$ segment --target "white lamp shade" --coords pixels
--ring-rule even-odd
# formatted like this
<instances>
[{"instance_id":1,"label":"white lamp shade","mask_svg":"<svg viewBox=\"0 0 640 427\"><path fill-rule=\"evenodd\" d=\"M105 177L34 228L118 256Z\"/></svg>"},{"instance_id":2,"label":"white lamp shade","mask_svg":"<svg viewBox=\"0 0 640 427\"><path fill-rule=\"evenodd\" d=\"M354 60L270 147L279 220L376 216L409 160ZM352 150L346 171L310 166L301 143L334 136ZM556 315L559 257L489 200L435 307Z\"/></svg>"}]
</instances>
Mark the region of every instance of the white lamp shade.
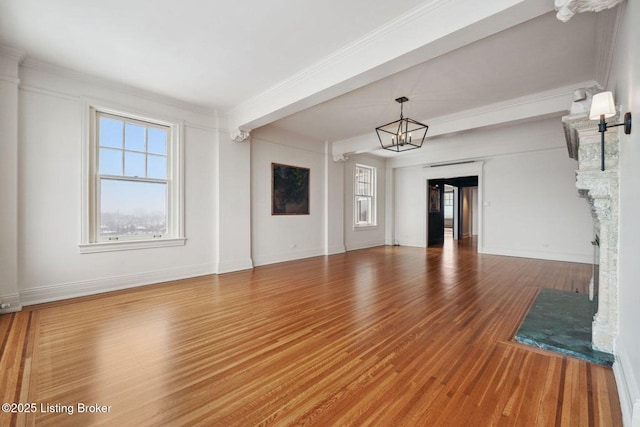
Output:
<instances>
[{"instance_id":1,"label":"white lamp shade","mask_svg":"<svg viewBox=\"0 0 640 427\"><path fill-rule=\"evenodd\" d=\"M590 114L589 116L590 120L599 120L601 115L604 115L605 118L609 118L615 115L616 111L612 93L613 92L608 91L604 92L601 92L593 96L591 105Z\"/></svg>"}]
</instances>

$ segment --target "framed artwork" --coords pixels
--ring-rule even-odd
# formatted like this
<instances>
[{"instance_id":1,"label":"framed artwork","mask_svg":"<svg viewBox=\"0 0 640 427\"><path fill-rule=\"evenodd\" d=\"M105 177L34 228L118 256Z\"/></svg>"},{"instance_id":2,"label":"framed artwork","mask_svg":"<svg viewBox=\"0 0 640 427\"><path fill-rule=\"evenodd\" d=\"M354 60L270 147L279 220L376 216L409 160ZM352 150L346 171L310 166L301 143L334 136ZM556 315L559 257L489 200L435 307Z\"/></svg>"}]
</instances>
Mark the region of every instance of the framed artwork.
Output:
<instances>
[{"instance_id":1,"label":"framed artwork","mask_svg":"<svg viewBox=\"0 0 640 427\"><path fill-rule=\"evenodd\" d=\"M309 215L309 181L310 169L282 164L272 163L272 215Z\"/></svg>"},{"instance_id":2,"label":"framed artwork","mask_svg":"<svg viewBox=\"0 0 640 427\"><path fill-rule=\"evenodd\" d=\"M429 212L434 213L439 213L440 211L440 192L438 187L436 186L430 186L429 189Z\"/></svg>"}]
</instances>

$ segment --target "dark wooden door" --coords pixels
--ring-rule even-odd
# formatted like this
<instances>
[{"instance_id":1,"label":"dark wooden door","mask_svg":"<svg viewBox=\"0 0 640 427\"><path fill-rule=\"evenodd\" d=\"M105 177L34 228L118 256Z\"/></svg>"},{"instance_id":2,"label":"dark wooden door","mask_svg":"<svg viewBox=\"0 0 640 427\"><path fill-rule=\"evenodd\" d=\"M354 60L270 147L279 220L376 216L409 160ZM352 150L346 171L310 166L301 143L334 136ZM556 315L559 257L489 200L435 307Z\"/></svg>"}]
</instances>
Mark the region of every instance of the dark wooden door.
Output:
<instances>
[{"instance_id":1,"label":"dark wooden door","mask_svg":"<svg viewBox=\"0 0 640 427\"><path fill-rule=\"evenodd\" d=\"M427 205L428 211L428 246L442 245L444 242L444 211L443 206L444 200L444 182L441 180L428 180L428 201Z\"/></svg>"}]
</instances>

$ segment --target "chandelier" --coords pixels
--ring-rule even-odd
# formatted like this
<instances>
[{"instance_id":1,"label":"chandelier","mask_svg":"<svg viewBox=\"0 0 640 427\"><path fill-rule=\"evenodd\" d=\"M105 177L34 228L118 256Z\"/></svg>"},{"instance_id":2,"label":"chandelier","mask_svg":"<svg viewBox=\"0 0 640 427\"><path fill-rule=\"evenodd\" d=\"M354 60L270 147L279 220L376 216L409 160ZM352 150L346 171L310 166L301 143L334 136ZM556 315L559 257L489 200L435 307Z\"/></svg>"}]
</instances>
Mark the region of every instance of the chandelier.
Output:
<instances>
[{"instance_id":1,"label":"chandelier","mask_svg":"<svg viewBox=\"0 0 640 427\"><path fill-rule=\"evenodd\" d=\"M401 110L400 119L384 125L377 127L376 130L382 148L392 151L399 152L420 148L424 141L428 128L428 126L409 118L404 118L403 113L403 103L410 100L405 96L395 99L401 106Z\"/></svg>"}]
</instances>

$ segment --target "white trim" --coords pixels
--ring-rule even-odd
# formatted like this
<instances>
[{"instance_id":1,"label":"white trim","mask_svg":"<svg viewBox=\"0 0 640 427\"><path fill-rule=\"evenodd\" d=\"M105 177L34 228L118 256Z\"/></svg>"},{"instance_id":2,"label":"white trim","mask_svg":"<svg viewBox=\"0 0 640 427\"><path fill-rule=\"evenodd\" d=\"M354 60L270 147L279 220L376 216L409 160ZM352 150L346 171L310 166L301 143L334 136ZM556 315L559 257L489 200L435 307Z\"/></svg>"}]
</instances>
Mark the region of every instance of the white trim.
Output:
<instances>
[{"instance_id":1,"label":"white trim","mask_svg":"<svg viewBox=\"0 0 640 427\"><path fill-rule=\"evenodd\" d=\"M593 254L582 254L558 252L549 252L529 250L515 250L503 248L484 247L482 251L478 248L478 252L483 254L513 257L537 259L557 261L571 262L587 264L593 264Z\"/></svg>"},{"instance_id":2,"label":"white trim","mask_svg":"<svg viewBox=\"0 0 640 427\"><path fill-rule=\"evenodd\" d=\"M577 89L598 85L596 81L586 81L516 98L462 111L453 114L423 119L422 121L429 124L428 138L491 126L505 124L535 118L540 118L565 115L571 104L573 93ZM334 142L332 146L332 157L336 160L354 153L358 154L368 152L373 155L378 155L377 152L385 152L380 147L379 142L369 134L365 134L339 141ZM390 158L393 167L408 166L415 154L408 153L403 156L398 156Z\"/></svg>"},{"instance_id":3,"label":"white trim","mask_svg":"<svg viewBox=\"0 0 640 427\"><path fill-rule=\"evenodd\" d=\"M354 225L353 228L354 231L365 231L376 230L380 227L377 225Z\"/></svg>"},{"instance_id":4,"label":"white trim","mask_svg":"<svg viewBox=\"0 0 640 427\"><path fill-rule=\"evenodd\" d=\"M0 79L13 84L19 84L20 79L19 70L20 65L25 57L25 52L6 45L0 44Z\"/></svg>"},{"instance_id":5,"label":"white trim","mask_svg":"<svg viewBox=\"0 0 640 427\"><path fill-rule=\"evenodd\" d=\"M44 95L62 99L69 100L77 102L82 102L83 97L71 95L66 93L48 89L38 87L29 85L20 84L19 89L25 92L29 92Z\"/></svg>"},{"instance_id":6,"label":"white trim","mask_svg":"<svg viewBox=\"0 0 640 427\"><path fill-rule=\"evenodd\" d=\"M217 112L215 109L189 103L170 97L163 95L96 76L38 60L30 57L25 57L20 66L28 69L77 82L79 81L111 91L145 100L197 114L217 116Z\"/></svg>"},{"instance_id":7,"label":"white trim","mask_svg":"<svg viewBox=\"0 0 640 427\"><path fill-rule=\"evenodd\" d=\"M253 259L249 258L244 260L237 260L223 261L218 264L217 269L217 273L220 274L252 269L254 265L252 260Z\"/></svg>"},{"instance_id":8,"label":"white trim","mask_svg":"<svg viewBox=\"0 0 640 427\"><path fill-rule=\"evenodd\" d=\"M437 117L430 120L430 137L496 124L555 113L565 113L569 110L574 90L597 85L596 81L590 80L583 82L577 83L550 90L544 91L474 108L448 115Z\"/></svg>"},{"instance_id":9,"label":"white trim","mask_svg":"<svg viewBox=\"0 0 640 427\"><path fill-rule=\"evenodd\" d=\"M324 256L325 252L324 248L313 249L303 250L295 252L289 253L283 253L272 255L265 256L254 258L254 265L256 266L265 265L296 260L301 259L319 256Z\"/></svg>"},{"instance_id":10,"label":"white trim","mask_svg":"<svg viewBox=\"0 0 640 427\"><path fill-rule=\"evenodd\" d=\"M496 0L489 2L477 2L470 0L428 0L399 16L392 18L381 26L318 61L230 110L228 114L229 127L250 130L260 127L403 70L484 38L553 10L553 3L548 1ZM469 13L460 13L461 9Z\"/></svg>"},{"instance_id":11,"label":"white trim","mask_svg":"<svg viewBox=\"0 0 640 427\"><path fill-rule=\"evenodd\" d=\"M595 49L596 67L595 75L597 80L603 88L609 87L609 81L613 62L616 43L621 23L621 17L623 16L626 4L622 4L615 9L615 13L597 13L597 24Z\"/></svg>"},{"instance_id":12,"label":"white trim","mask_svg":"<svg viewBox=\"0 0 640 427\"><path fill-rule=\"evenodd\" d=\"M616 360L613 366L613 370L617 385L624 426L631 427L640 427L640 386L635 380L633 366L630 365L626 354L626 350L622 344L620 337L616 339Z\"/></svg>"},{"instance_id":13,"label":"white trim","mask_svg":"<svg viewBox=\"0 0 640 427\"><path fill-rule=\"evenodd\" d=\"M344 253L346 252L346 250L344 246L335 246L327 249L326 253L323 255L332 255Z\"/></svg>"},{"instance_id":14,"label":"white trim","mask_svg":"<svg viewBox=\"0 0 640 427\"><path fill-rule=\"evenodd\" d=\"M214 274L216 269L214 264L197 265L160 270L81 281L48 285L21 291L20 295L24 306L102 293L177 280Z\"/></svg>"},{"instance_id":15,"label":"white trim","mask_svg":"<svg viewBox=\"0 0 640 427\"><path fill-rule=\"evenodd\" d=\"M422 216L424 220L422 223L423 228L420 233L424 238L424 243L420 245L414 244L400 243L406 245L424 247L428 247L428 222L427 199L428 181L431 179L443 179L470 176L478 176L478 228L477 249L478 253L484 253L484 235L483 194L484 190L483 173L484 161L474 161L470 163L454 164L446 166L435 167L424 167L422 176L423 184L423 188L421 196Z\"/></svg>"},{"instance_id":16,"label":"white trim","mask_svg":"<svg viewBox=\"0 0 640 427\"><path fill-rule=\"evenodd\" d=\"M185 246L187 238L167 238L165 239L135 240L131 241L106 242L84 243L79 245L80 253L82 254L107 252L129 250L133 250L178 246Z\"/></svg>"},{"instance_id":17,"label":"white trim","mask_svg":"<svg viewBox=\"0 0 640 427\"><path fill-rule=\"evenodd\" d=\"M360 242L352 246L351 245L346 248L347 251L350 251L364 249L368 248L381 246L385 246L385 244L384 239L375 239L377 240L372 240L364 242Z\"/></svg>"},{"instance_id":18,"label":"white trim","mask_svg":"<svg viewBox=\"0 0 640 427\"><path fill-rule=\"evenodd\" d=\"M21 63L26 57L26 52L21 49L16 48L5 44L0 44L0 55L8 56L14 59L17 63Z\"/></svg>"},{"instance_id":19,"label":"white trim","mask_svg":"<svg viewBox=\"0 0 640 427\"><path fill-rule=\"evenodd\" d=\"M396 242L399 244L396 246L406 246L411 247L426 248L427 246L427 241L425 240L418 240L414 239L403 241L396 239Z\"/></svg>"},{"instance_id":20,"label":"white trim","mask_svg":"<svg viewBox=\"0 0 640 427\"><path fill-rule=\"evenodd\" d=\"M12 84L18 86L20 82L20 79L18 78L8 77L1 75L0 76L0 82L2 82Z\"/></svg>"},{"instance_id":21,"label":"white trim","mask_svg":"<svg viewBox=\"0 0 640 427\"><path fill-rule=\"evenodd\" d=\"M0 304L10 304L9 308L0 309L0 314L4 314L9 313L21 311L23 306L21 302L20 295L17 293L11 293L13 294L8 294L0 296Z\"/></svg>"},{"instance_id":22,"label":"white trim","mask_svg":"<svg viewBox=\"0 0 640 427\"><path fill-rule=\"evenodd\" d=\"M354 230L366 230L377 229L378 226L377 221L377 168L373 166L367 165L360 163L356 163L353 167L353 176L352 180L353 188L353 219L352 224ZM357 191L358 184L357 171L359 169L368 170L370 177L368 185L371 194L359 194ZM358 198L364 198L369 200L369 211L368 216L370 219L368 222L358 223L357 219L359 214L358 203Z\"/></svg>"},{"instance_id":23,"label":"white trim","mask_svg":"<svg viewBox=\"0 0 640 427\"><path fill-rule=\"evenodd\" d=\"M157 115L137 109L133 111L123 108L112 102L106 102L82 96L81 103L81 142L81 224L79 250L81 254L123 250L184 245L186 241L184 221L184 197L185 189L184 169L185 123L177 120L172 120L163 115ZM96 129L95 121L98 113L104 113L155 124L169 128L170 141L167 147L168 159L169 210L167 213L169 220L168 238L139 241L99 242L95 238L97 224L94 212L97 207L96 180L99 178L96 173L97 164L95 135L91 135Z\"/></svg>"}]
</instances>

